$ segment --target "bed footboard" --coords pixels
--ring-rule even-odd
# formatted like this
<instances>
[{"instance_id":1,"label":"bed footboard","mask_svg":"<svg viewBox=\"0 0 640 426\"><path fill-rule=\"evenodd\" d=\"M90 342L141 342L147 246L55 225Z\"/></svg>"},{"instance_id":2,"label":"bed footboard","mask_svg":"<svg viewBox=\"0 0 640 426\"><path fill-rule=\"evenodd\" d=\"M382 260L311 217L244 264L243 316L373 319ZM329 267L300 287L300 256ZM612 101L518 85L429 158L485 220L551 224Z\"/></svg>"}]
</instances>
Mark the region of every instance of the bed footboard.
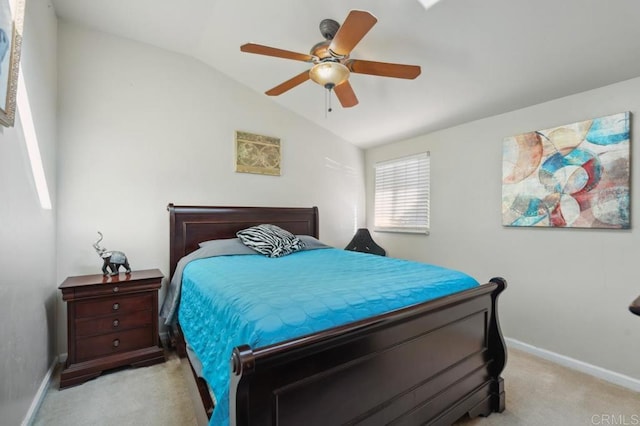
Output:
<instances>
[{"instance_id":1,"label":"bed footboard","mask_svg":"<svg viewBox=\"0 0 640 426\"><path fill-rule=\"evenodd\" d=\"M231 425L310 425L344 424L348 425L417 424L449 425L467 413L471 416L484 415L505 410L505 397L503 380L500 375L505 365L507 354L497 315L497 298L507 285L503 278L493 278L490 283L459 293L305 337L258 349L242 346L235 349L232 358L232 378L230 392Z\"/></svg>"}]
</instances>

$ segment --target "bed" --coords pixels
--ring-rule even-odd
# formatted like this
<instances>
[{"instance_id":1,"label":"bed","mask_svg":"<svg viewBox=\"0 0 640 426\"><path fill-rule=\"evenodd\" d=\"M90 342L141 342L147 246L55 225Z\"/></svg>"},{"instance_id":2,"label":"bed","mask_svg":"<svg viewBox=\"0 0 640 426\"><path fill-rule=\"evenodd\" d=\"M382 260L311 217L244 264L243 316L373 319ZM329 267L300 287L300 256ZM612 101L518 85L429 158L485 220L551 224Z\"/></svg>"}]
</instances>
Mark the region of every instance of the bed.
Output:
<instances>
[{"instance_id":1,"label":"bed","mask_svg":"<svg viewBox=\"0 0 640 426\"><path fill-rule=\"evenodd\" d=\"M234 347L229 366L229 424L238 426L261 425L315 425L450 424L466 414L473 417L503 411L505 407L504 383L500 375L505 365L507 355L497 316L497 298L507 285L503 278L493 278L490 282L450 295L263 347L254 347L244 344ZM236 231L264 223L274 224L296 235L307 235L318 238L319 221L317 208L231 207L177 206L170 204L170 270L172 277L180 259L198 249L201 242L235 237ZM209 415L213 409L213 401L206 382L197 374L199 359L190 358L203 405ZM178 323L169 333L181 357L187 354L186 345Z\"/></svg>"}]
</instances>

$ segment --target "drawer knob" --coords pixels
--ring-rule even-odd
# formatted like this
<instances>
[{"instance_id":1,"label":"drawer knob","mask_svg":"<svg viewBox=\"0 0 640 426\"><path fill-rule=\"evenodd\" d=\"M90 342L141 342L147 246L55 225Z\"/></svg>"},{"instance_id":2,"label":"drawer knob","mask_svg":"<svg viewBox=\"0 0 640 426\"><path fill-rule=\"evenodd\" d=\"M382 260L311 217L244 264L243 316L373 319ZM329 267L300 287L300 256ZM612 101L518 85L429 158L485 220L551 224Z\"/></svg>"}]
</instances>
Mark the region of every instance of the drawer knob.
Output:
<instances>
[{"instance_id":1,"label":"drawer knob","mask_svg":"<svg viewBox=\"0 0 640 426\"><path fill-rule=\"evenodd\" d=\"M113 292L116 293L119 291L119 287L118 286L114 286L113 288Z\"/></svg>"},{"instance_id":2,"label":"drawer knob","mask_svg":"<svg viewBox=\"0 0 640 426\"><path fill-rule=\"evenodd\" d=\"M119 321L118 319L114 319L112 324L114 328L118 327L119 325Z\"/></svg>"},{"instance_id":3,"label":"drawer knob","mask_svg":"<svg viewBox=\"0 0 640 426\"><path fill-rule=\"evenodd\" d=\"M115 348L119 347L120 343L120 340L118 339L114 339L112 343L113 347Z\"/></svg>"},{"instance_id":4,"label":"drawer knob","mask_svg":"<svg viewBox=\"0 0 640 426\"><path fill-rule=\"evenodd\" d=\"M120 307L119 303L114 303L112 307L112 308L114 311L119 309Z\"/></svg>"}]
</instances>

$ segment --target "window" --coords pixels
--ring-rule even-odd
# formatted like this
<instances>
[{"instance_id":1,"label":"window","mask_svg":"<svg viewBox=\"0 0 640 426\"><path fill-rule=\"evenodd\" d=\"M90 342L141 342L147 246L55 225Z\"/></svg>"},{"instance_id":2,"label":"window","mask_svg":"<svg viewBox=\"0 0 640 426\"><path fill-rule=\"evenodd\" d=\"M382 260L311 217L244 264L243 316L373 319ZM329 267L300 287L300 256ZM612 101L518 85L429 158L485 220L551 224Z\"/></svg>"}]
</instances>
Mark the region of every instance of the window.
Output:
<instances>
[{"instance_id":1,"label":"window","mask_svg":"<svg viewBox=\"0 0 640 426\"><path fill-rule=\"evenodd\" d=\"M17 103L17 108L27 148L28 155L37 192L42 208L47 210L51 210L52 206L44 169L37 138L27 91L22 71L18 76Z\"/></svg>"},{"instance_id":2,"label":"window","mask_svg":"<svg viewBox=\"0 0 640 426\"><path fill-rule=\"evenodd\" d=\"M430 162L430 153L426 152L397 159L375 163L375 230L393 232L428 233L429 229Z\"/></svg>"}]
</instances>

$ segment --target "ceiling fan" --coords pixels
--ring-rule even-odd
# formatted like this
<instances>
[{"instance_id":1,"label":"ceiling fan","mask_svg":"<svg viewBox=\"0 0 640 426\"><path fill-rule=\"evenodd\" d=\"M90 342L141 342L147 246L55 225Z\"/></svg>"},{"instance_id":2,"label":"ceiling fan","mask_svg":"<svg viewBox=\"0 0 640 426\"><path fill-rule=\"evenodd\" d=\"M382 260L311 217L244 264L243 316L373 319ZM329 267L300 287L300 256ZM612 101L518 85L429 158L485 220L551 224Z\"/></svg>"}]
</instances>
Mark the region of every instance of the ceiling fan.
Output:
<instances>
[{"instance_id":1,"label":"ceiling fan","mask_svg":"<svg viewBox=\"0 0 640 426\"><path fill-rule=\"evenodd\" d=\"M301 84L309 79L321 85L330 91L334 90L337 97L343 107L348 108L358 104L358 100L348 79L351 73L355 73L407 79L415 79L421 72L420 66L351 59L349 55L354 48L367 33L377 23L377 18L368 12L359 10L351 10L342 25L331 19L323 19L320 24L320 30L325 40L314 45L309 55L252 43L243 44L240 48L242 52L258 54L302 61L314 64L312 68L303 72L264 93L270 96L277 96Z\"/></svg>"}]
</instances>

